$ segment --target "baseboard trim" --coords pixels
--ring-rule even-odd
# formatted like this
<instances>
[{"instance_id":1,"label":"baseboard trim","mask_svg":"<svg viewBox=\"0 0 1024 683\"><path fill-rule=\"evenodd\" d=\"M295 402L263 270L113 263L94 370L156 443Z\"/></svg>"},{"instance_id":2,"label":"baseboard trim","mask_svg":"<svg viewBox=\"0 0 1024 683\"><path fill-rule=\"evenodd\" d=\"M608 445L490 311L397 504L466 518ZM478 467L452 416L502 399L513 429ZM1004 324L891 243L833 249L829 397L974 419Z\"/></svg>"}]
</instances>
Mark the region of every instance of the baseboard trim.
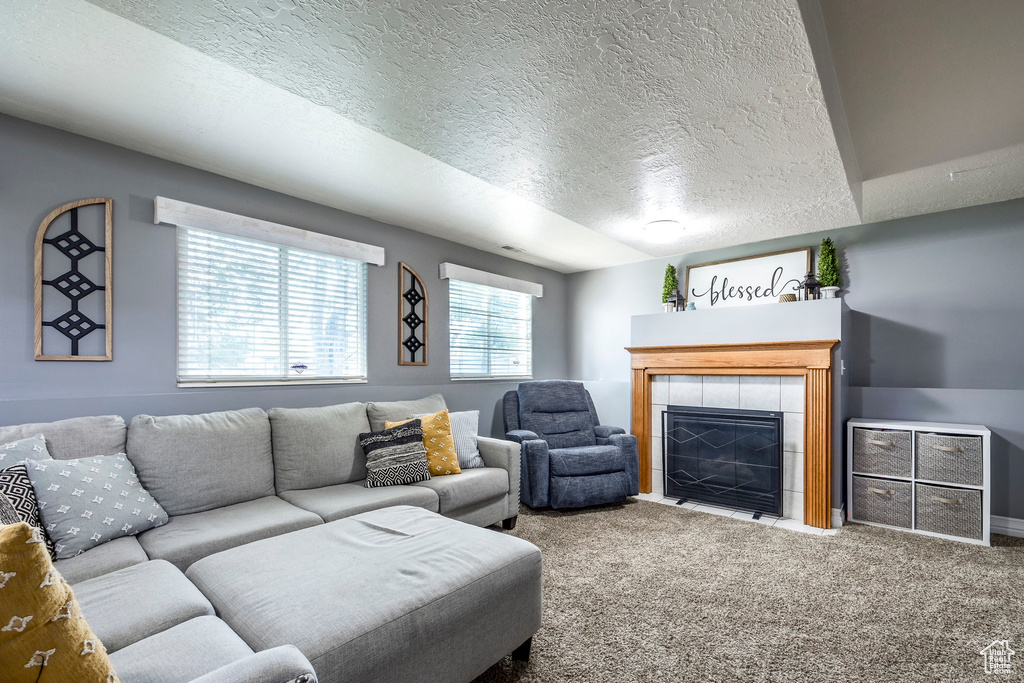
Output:
<instances>
[{"instance_id":1,"label":"baseboard trim","mask_svg":"<svg viewBox=\"0 0 1024 683\"><path fill-rule=\"evenodd\" d=\"M990 528L991 532L1009 536L1024 538L1024 519L1007 517L992 515L990 518Z\"/></svg>"},{"instance_id":2,"label":"baseboard trim","mask_svg":"<svg viewBox=\"0 0 1024 683\"><path fill-rule=\"evenodd\" d=\"M832 508L831 513L831 528L841 528L845 522L845 516L843 508Z\"/></svg>"}]
</instances>

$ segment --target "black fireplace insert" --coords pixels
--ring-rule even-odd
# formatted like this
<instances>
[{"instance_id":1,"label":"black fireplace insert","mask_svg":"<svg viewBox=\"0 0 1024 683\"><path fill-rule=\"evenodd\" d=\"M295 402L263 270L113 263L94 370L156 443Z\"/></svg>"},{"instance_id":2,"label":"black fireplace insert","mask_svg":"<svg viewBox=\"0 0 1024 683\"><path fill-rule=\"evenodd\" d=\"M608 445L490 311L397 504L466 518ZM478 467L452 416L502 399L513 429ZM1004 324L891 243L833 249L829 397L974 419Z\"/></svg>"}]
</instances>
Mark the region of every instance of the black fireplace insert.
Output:
<instances>
[{"instance_id":1,"label":"black fireplace insert","mask_svg":"<svg viewBox=\"0 0 1024 683\"><path fill-rule=\"evenodd\" d=\"M665 483L664 492L666 496L778 516L782 514L782 452L783 412L722 409L669 405L662 415L662 435Z\"/></svg>"}]
</instances>

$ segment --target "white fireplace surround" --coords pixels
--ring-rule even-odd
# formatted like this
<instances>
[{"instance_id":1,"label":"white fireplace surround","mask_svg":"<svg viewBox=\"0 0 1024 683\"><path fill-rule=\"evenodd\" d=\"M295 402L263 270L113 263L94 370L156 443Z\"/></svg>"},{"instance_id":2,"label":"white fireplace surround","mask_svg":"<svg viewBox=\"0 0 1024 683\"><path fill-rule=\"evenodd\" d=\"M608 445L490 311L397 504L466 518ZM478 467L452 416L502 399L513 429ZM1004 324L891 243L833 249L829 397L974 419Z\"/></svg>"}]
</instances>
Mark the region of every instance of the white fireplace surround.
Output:
<instances>
[{"instance_id":1,"label":"white fireplace surround","mask_svg":"<svg viewBox=\"0 0 1024 683\"><path fill-rule=\"evenodd\" d=\"M783 517L803 522L804 516L803 490L804 486L803 454L804 450L804 378L798 376L676 375L656 375L652 382L652 437L651 454L653 494L664 495L663 448L661 433L662 412L669 405L783 412Z\"/></svg>"}]
</instances>

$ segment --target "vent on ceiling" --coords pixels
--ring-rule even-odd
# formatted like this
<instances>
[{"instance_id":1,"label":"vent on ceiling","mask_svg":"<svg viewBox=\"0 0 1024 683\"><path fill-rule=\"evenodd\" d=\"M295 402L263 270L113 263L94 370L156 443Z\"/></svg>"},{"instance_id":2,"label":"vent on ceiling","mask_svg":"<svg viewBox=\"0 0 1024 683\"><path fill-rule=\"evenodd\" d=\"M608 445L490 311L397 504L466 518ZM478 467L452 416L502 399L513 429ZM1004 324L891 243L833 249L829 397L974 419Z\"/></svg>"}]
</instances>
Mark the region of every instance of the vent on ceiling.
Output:
<instances>
[{"instance_id":1,"label":"vent on ceiling","mask_svg":"<svg viewBox=\"0 0 1024 683\"><path fill-rule=\"evenodd\" d=\"M504 245L499 248L507 251L515 253L522 253L526 251L524 249L509 245Z\"/></svg>"}]
</instances>

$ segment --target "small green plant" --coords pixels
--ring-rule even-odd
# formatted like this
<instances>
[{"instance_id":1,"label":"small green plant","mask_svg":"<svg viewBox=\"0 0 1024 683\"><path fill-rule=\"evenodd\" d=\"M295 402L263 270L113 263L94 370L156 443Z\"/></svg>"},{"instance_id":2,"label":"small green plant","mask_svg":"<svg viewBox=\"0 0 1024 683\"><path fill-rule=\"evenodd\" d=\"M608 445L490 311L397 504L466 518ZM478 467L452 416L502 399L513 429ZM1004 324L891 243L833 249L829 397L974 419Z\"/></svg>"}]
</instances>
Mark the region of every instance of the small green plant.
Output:
<instances>
[{"instance_id":1,"label":"small green plant","mask_svg":"<svg viewBox=\"0 0 1024 683\"><path fill-rule=\"evenodd\" d=\"M662 303L666 303L674 290L678 288L678 282L676 268L672 264L668 264L665 271L662 300Z\"/></svg>"},{"instance_id":2,"label":"small green plant","mask_svg":"<svg viewBox=\"0 0 1024 683\"><path fill-rule=\"evenodd\" d=\"M835 246L831 238L824 238L821 243L818 261L818 272L817 277L823 287L841 287L841 278L837 253Z\"/></svg>"}]
</instances>

